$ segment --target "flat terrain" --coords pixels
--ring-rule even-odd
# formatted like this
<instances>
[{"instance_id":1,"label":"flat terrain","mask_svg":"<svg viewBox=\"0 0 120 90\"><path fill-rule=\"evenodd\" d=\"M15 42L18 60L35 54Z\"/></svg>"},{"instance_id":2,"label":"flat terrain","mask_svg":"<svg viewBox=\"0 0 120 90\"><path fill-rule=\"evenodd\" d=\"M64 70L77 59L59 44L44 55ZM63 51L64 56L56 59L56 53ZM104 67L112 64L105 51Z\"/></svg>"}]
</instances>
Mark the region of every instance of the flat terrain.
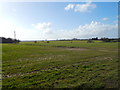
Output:
<instances>
[{"instance_id":1,"label":"flat terrain","mask_svg":"<svg viewBox=\"0 0 120 90\"><path fill-rule=\"evenodd\" d=\"M18 44L3 44L2 47L3 50L2 55L2 73L3 83L2 81L3 88L117 88L118 86L118 44L117 42L105 43L104 43L100 41L96 41L93 43L87 43L87 41L51 41L48 43L45 41L41 41L36 43L32 42L22 42Z\"/></svg>"}]
</instances>

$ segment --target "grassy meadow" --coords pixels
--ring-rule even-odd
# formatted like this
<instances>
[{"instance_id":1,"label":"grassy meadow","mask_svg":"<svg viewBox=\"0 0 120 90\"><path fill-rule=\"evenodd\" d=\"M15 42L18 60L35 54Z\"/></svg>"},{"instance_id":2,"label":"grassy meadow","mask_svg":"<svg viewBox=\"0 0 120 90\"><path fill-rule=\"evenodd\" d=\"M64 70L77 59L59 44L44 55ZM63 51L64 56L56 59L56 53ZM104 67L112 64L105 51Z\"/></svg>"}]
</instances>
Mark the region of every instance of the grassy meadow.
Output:
<instances>
[{"instance_id":1,"label":"grassy meadow","mask_svg":"<svg viewBox=\"0 0 120 90\"><path fill-rule=\"evenodd\" d=\"M87 41L51 41L47 44L46 41L40 41L36 43L32 42L21 42L18 44L2 44L2 88L32 88L118 88L118 42L112 42L107 43L99 41L95 41L94 43L87 43Z\"/></svg>"}]
</instances>

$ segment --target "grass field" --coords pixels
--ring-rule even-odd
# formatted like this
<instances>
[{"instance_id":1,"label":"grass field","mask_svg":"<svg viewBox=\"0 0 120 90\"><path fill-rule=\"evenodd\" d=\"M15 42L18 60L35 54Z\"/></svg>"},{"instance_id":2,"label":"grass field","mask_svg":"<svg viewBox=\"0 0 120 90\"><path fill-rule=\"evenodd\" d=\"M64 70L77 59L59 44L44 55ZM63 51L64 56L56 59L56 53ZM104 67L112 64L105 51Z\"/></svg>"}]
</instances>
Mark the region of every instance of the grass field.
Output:
<instances>
[{"instance_id":1,"label":"grass field","mask_svg":"<svg viewBox=\"0 0 120 90\"><path fill-rule=\"evenodd\" d=\"M41 41L36 43L32 42L22 42L19 44L3 44L2 47L2 76L3 80L2 84L3 89L6 88L118 88L118 61L119 63L118 56L118 44L117 42L105 43L99 41L95 41L95 43L86 43L86 41L72 41L72 44L71 41L51 41L48 43Z\"/></svg>"}]
</instances>

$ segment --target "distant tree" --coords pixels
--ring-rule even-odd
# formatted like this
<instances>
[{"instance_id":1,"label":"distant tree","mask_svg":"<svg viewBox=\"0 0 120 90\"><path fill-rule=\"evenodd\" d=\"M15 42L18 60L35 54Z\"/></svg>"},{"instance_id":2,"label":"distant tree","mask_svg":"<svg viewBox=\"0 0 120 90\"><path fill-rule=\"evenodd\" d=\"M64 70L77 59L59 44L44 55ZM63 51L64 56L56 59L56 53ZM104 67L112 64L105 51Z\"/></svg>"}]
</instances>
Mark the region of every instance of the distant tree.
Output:
<instances>
[{"instance_id":1,"label":"distant tree","mask_svg":"<svg viewBox=\"0 0 120 90\"><path fill-rule=\"evenodd\" d=\"M120 38L118 38L118 42L120 42Z\"/></svg>"},{"instance_id":2,"label":"distant tree","mask_svg":"<svg viewBox=\"0 0 120 90\"><path fill-rule=\"evenodd\" d=\"M50 41L47 41L47 43L50 43Z\"/></svg>"},{"instance_id":3,"label":"distant tree","mask_svg":"<svg viewBox=\"0 0 120 90\"><path fill-rule=\"evenodd\" d=\"M72 40L77 40L77 38L73 38Z\"/></svg>"},{"instance_id":4,"label":"distant tree","mask_svg":"<svg viewBox=\"0 0 120 90\"><path fill-rule=\"evenodd\" d=\"M14 43L15 41L10 38L8 38L5 40L9 43Z\"/></svg>"},{"instance_id":5,"label":"distant tree","mask_svg":"<svg viewBox=\"0 0 120 90\"><path fill-rule=\"evenodd\" d=\"M37 43L37 41L34 41L34 43Z\"/></svg>"},{"instance_id":6,"label":"distant tree","mask_svg":"<svg viewBox=\"0 0 120 90\"><path fill-rule=\"evenodd\" d=\"M0 37L0 43L19 43L21 41L19 40L18 40L10 38Z\"/></svg>"},{"instance_id":7,"label":"distant tree","mask_svg":"<svg viewBox=\"0 0 120 90\"><path fill-rule=\"evenodd\" d=\"M104 42L111 42L111 39L107 38L106 39L105 37L100 39Z\"/></svg>"},{"instance_id":8,"label":"distant tree","mask_svg":"<svg viewBox=\"0 0 120 90\"><path fill-rule=\"evenodd\" d=\"M0 36L0 43L2 43L2 38Z\"/></svg>"},{"instance_id":9,"label":"distant tree","mask_svg":"<svg viewBox=\"0 0 120 90\"><path fill-rule=\"evenodd\" d=\"M89 39L88 41L87 39L87 43L94 43L93 40Z\"/></svg>"},{"instance_id":10,"label":"distant tree","mask_svg":"<svg viewBox=\"0 0 120 90\"><path fill-rule=\"evenodd\" d=\"M98 37L94 38L91 39L93 40L98 40Z\"/></svg>"},{"instance_id":11,"label":"distant tree","mask_svg":"<svg viewBox=\"0 0 120 90\"><path fill-rule=\"evenodd\" d=\"M0 37L2 39L2 43L6 43L7 41L7 39L3 37Z\"/></svg>"},{"instance_id":12,"label":"distant tree","mask_svg":"<svg viewBox=\"0 0 120 90\"><path fill-rule=\"evenodd\" d=\"M15 39L14 38L13 43L19 43L21 41L19 40Z\"/></svg>"}]
</instances>

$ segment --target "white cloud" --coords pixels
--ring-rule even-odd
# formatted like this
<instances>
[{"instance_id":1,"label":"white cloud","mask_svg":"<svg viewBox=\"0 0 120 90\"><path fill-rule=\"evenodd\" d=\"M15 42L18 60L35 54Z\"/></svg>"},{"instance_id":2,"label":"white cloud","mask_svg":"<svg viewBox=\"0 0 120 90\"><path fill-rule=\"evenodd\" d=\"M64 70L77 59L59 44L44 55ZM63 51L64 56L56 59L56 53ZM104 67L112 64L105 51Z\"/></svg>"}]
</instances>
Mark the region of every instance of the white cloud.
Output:
<instances>
[{"instance_id":1,"label":"white cloud","mask_svg":"<svg viewBox=\"0 0 120 90\"><path fill-rule=\"evenodd\" d=\"M33 24L31 25L34 26L36 29L41 30L49 30L50 29L52 24L49 22L45 23L43 23Z\"/></svg>"},{"instance_id":2,"label":"white cloud","mask_svg":"<svg viewBox=\"0 0 120 90\"><path fill-rule=\"evenodd\" d=\"M88 2L85 4L69 4L63 9L67 10L71 10L70 9L75 11L76 12L83 12L81 13L85 12L89 12L93 9L96 8L96 5L91 3L92 2Z\"/></svg>"},{"instance_id":3,"label":"white cloud","mask_svg":"<svg viewBox=\"0 0 120 90\"><path fill-rule=\"evenodd\" d=\"M12 26L15 25L10 22L0 22L0 32L1 30L0 36L9 37L13 38L14 36L14 30L16 31L17 39L24 40L39 40L52 39L56 39L73 38L84 38L101 37L117 37L118 33L118 25L116 24L104 24L99 22L93 21L92 22L84 25L81 25L75 28L68 30L67 29L61 30L53 30L52 28L52 24L47 22L48 23L44 23L32 24L34 28L33 29L29 29L22 27L15 26L17 27L15 28Z\"/></svg>"},{"instance_id":4,"label":"white cloud","mask_svg":"<svg viewBox=\"0 0 120 90\"><path fill-rule=\"evenodd\" d=\"M14 27L12 23L11 21L11 23L4 20L3 22L1 19L0 24L0 36L3 37L1 36L10 37L14 37L13 32L14 34L13 30L14 32Z\"/></svg>"},{"instance_id":5,"label":"white cloud","mask_svg":"<svg viewBox=\"0 0 120 90\"><path fill-rule=\"evenodd\" d=\"M87 3L85 4L76 4L74 11L77 12L89 12L93 9L97 7L96 6L95 4Z\"/></svg>"},{"instance_id":6,"label":"white cloud","mask_svg":"<svg viewBox=\"0 0 120 90\"><path fill-rule=\"evenodd\" d=\"M15 29L16 33L16 38L22 40L30 40L35 39L40 37L35 35L37 35L37 34L35 30L33 29L29 29L21 27L18 27Z\"/></svg>"},{"instance_id":7,"label":"white cloud","mask_svg":"<svg viewBox=\"0 0 120 90\"><path fill-rule=\"evenodd\" d=\"M118 28L117 24L115 25L107 24L103 24L99 22L92 21L90 24L82 25L75 29L69 30L62 30L58 32L60 34L56 35L58 39L59 38L85 38L100 37L117 37Z\"/></svg>"},{"instance_id":8,"label":"white cloud","mask_svg":"<svg viewBox=\"0 0 120 90\"><path fill-rule=\"evenodd\" d=\"M47 34L52 34L53 33L52 29L51 31L52 23L48 22L43 22L45 23L32 24L32 25L35 29L40 30L44 33Z\"/></svg>"},{"instance_id":9,"label":"white cloud","mask_svg":"<svg viewBox=\"0 0 120 90\"><path fill-rule=\"evenodd\" d=\"M105 21L108 20L110 19L106 17L105 17L101 19Z\"/></svg>"},{"instance_id":10,"label":"white cloud","mask_svg":"<svg viewBox=\"0 0 120 90\"><path fill-rule=\"evenodd\" d=\"M42 32L43 34L42 33L43 37L40 38L45 39L63 39L78 38L85 38L100 37L117 37L118 27L116 23L116 25L114 24L115 25L109 24L104 24L99 22L93 21L91 23L83 25L81 25L73 29L69 30L63 29L65 30L59 30L53 31L51 28L50 32L55 32L50 34L48 33L44 33L44 29L41 33L39 33L40 36Z\"/></svg>"},{"instance_id":11,"label":"white cloud","mask_svg":"<svg viewBox=\"0 0 120 90\"><path fill-rule=\"evenodd\" d=\"M73 9L75 5L73 4L69 4L63 9L68 10Z\"/></svg>"}]
</instances>

